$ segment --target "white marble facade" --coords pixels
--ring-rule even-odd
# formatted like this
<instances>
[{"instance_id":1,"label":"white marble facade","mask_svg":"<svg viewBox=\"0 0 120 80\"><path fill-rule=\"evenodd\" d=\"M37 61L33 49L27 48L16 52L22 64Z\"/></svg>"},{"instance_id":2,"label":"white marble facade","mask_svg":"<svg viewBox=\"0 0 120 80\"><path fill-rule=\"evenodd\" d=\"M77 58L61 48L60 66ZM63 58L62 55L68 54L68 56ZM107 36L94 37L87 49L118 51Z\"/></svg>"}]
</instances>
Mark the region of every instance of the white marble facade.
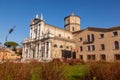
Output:
<instances>
[{"instance_id":1,"label":"white marble facade","mask_svg":"<svg viewBox=\"0 0 120 80\"><path fill-rule=\"evenodd\" d=\"M44 21L42 16L41 15L40 20L37 14L36 17L31 23L30 26L30 37L24 40L23 42L23 46L22 59L24 60L29 59L33 59L42 60L40 59L45 60L50 60L50 49L51 45L50 47L51 44L48 40L46 41L42 39L49 37L53 37L54 36L50 34L46 35L45 31L46 33L44 26Z\"/></svg>"}]
</instances>

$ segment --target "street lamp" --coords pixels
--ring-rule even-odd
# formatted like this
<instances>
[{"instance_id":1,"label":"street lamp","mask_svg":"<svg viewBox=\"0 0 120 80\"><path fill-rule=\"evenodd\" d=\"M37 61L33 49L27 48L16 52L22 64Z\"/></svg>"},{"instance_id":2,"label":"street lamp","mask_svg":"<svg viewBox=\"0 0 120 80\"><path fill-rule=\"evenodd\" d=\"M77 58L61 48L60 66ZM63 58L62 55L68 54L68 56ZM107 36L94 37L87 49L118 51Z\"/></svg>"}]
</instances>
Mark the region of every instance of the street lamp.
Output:
<instances>
[{"instance_id":1,"label":"street lamp","mask_svg":"<svg viewBox=\"0 0 120 80\"><path fill-rule=\"evenodd\" d=\"M5 41L7 42L8 35L11 34L16 26L12 26L14 27L10 29L8 34L6 36Z\"/></svg>"}]
</instances>

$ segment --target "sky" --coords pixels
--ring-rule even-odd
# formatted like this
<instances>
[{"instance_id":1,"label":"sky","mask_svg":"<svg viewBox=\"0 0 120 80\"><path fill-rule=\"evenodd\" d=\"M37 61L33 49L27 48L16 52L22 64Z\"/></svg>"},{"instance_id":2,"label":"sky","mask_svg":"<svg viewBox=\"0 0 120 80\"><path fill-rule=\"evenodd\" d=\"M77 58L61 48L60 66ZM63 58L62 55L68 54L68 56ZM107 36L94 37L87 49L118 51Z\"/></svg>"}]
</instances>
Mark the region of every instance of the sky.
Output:
<instances>
[{"instance_id":1,"label":"sky","mask_svg":"<svg viewBox=\"0 0 120 80\"><path fill-rule=\"evenodd\" d=\"M7 38L9 42L10 41L14 41L20 44L21 44L24 39L28 37L29 37L30 23L32 19L34 19L36 14L41 15L41 12L44 17L45 24L46 23L62 28L64 28L64 18L72 13L73 13L81 18L81 29L84 29L88 27L92 27L107 28L115 26L120 26L120 0L0 0L0 42L3 44L5 41L5 39L10 29L14 26L16 26L11 34L9 34Z\"/></svg>"}]
</instances>

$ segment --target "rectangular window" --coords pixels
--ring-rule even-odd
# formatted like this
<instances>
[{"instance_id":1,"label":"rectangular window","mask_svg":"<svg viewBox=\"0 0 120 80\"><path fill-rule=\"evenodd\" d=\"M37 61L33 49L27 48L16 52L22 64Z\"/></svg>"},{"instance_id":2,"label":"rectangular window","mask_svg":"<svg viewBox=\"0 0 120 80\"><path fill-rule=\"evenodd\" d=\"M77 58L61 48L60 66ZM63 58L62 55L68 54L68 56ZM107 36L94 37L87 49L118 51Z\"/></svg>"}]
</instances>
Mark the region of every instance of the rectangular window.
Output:
<instances>
[{"instance_id":1,"label":"rectangular window","mask_svg":"<svg viewBox=\"0 0 120 80\"><path fill-rule=\"evenodd\" d=\"M118 32L113 32L113 36L118 36Z\"/></svg>"},{"instance_id":2,"label":"rectangular window","mask_svg":"<svg viewBox=\"0 0 120 80\"><path fill-rule=\"evenodd\" d=\"M100 56L101 60L106 60L106 55L105 54L101 54Z\"/></svg>"},{"instance_id":3,"label":"rectangular window","mask_svg":"<svg viewBox=\"0 0 120 80\"><path fill-rule=\"evenodd\" d=\"M95 55L91 55L91 59L94 60L95 60Z\"/></svg>"},{"instance_id":4,"label":"rectangular window","mask_svg":"<svg viewBox=\"0 0 120 80\"><path fill-rule=\"evenodd\" d=\"M115 60L120 60L120 54L115 54Z\"/></svg>"},{"instance_id":5,"label":"rectangular window","mask_svg":"<svg viewBox=\"0 0 120 80\"><path fill-rule=\"evenodd\" d=\"M88 50L89 52L90 50L90 46L87 46Z\"/></svg>"},{"instance_id":6,"label":"rectangular window","mask_svg":"<svg viewBox=\"0 0 120 80\"><path fill-rule=\"evenodd\" d=\"M95 55L87 55L87 60L95 60Z\"/></svg>"},{"instance_id":7,"label":"rectangular window","mask_svg":"<svg viewBox=\"0 0 120 80\"><path fill-rule=\"evenodd\" d=\"M70 39L69 35L68 38L69 39Z\"/></svg>"},{"instance_id":8,"label":"rectangular window","mask_svg":"<svg viewBox=\"0 0 120 80\"><path fill-rule=\"evenodd\" d=\"M87 41L90 42L90 35L87 35Z\"/></svg>"},{"instance_id":9,"label":"rectangular window","mask_svg":"<svg viewBox=\"0 0 120 80\"><path fill-rule=\"evenodd\" d=\"M80 60L83 60L83 55L80 55Z\"/></svg>"},{"instance_id":10,"label":"rectangular window","mask_svg":"<svg viewBox=\"0 0 120 80\"><path fill-rule=\"evenodd\" d=\"M81 36L79 40L81 43L82 39Z\"/></svg>"},{"instance_id":11,"label":"rectangular window","mask_svg":"<svg viewBox=\"0 0 120 80\"><path fill-rule=\"evenodd\" d=\"M94 52L95 48L95 45L92 45L92 49Z\"/></svg>"},{"instance_id":12,"label":"rectangular window","mask_svg":"<svg viewBox=\"0 0 120 80\"><path fill-rule=\"evenodd\" d=\"M95 34L90 35L92 36L92 41L94 41L95 40L94 35Z\"/></svg>"},{"instance_id":13,"label":"rectangular window","mask_svg":"<svg viewBox=\"0 0 120 80\"><path fill-rule=\"evenodd\" d=\"M104 38L104 34L100 34L100 38Z\"/></svg>"},{"instance_id":14,"label":"rectangular window","mask_svg":"<svg viewBox=\"0 0 120 80\"><path fill-rule=\"evenodd\" d=\"M91 55L87 55L87 60L91 60Z\"/></svg>"},{"instance_id":15,"label":"rectangular window","mask_svg":"<svg viewBox=\"0 0 120 80\"><path fill-rule=\"evenodd\" d=\"M72 31L74 31L74 27L72 27Z\"/></svg>"},{"instance_id":16,"label":"rectangular window","mask_svg":"<svg viewBox=\"0 0 120 80\"><path fill-rule=\"evenodd\" d=\"M105 45L103 44L101 44L101 50L105 50Z\"/></svg>"},{"instance_id":17,"label":"rectangular window","mask_svg":"<svg viewBox=\"0 0 120 80\"><path fill-rule=\"evenodd\" d=\"M69 49L69 46L66 46L66 49Z\"/></svg>"},{"instance_id":18,"label":"rectangular window","mask_svg":"<svg viewBox=\"0 0 120 80\"><path fill-rule=\"evenodd\" d=\"M118 50L119 48L119 42L117 41L114 42L115 50Z\"/></svg>"},{"instance_id":19,"label":"rectangular window","mask_svg":"<svg viewBox=\"0 0 120 80\"><path fill-rule=\"evenodd\" d=\"M80 51L83 51L83 47L81 45L80 47Z\"/></svg>"},{"instance_id":20,"label":"rectangular window","mask_svg":"<svg viewBox=\"0 0 120 80\"><path fill-rule=\"evenodd\" d=\"M59 37L61 37L61 34L59 34Z\"/></svg>"}]
</instances>

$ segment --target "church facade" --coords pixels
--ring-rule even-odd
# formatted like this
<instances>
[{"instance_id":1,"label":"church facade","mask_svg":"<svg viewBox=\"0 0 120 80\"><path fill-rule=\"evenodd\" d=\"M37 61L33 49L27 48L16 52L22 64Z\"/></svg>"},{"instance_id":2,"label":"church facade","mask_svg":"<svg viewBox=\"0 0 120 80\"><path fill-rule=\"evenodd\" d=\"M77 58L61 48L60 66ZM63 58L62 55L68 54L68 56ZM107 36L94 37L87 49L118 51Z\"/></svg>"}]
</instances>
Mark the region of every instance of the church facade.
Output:
<instances>
[{"instance_id":1,"label":"church facade","mask_svg":"<svg viewBox=\"0 0 120 80\"><path fill-rule=\"evenodd\" d=\"M54 59L79 59L85 61L85 62L90 61L112 61L119 61L120 59L120 51L119 47L120 39L120 26L109 28L99 28L89 27L85 29L81 30L80 27L80 17L75 15L73 13L68 16L64 18L65 23L64 27L66 28L64 29L62 29L52 25L45 23L45 22L42 15L41 15L40 19L37 14L36 17L31 21L30 26L30 34L28 39L27 37L24 41L23 39L23 46L22 59L23 61L32 59L40 61L50 61Z\"/></svg>"}]
</instances>

